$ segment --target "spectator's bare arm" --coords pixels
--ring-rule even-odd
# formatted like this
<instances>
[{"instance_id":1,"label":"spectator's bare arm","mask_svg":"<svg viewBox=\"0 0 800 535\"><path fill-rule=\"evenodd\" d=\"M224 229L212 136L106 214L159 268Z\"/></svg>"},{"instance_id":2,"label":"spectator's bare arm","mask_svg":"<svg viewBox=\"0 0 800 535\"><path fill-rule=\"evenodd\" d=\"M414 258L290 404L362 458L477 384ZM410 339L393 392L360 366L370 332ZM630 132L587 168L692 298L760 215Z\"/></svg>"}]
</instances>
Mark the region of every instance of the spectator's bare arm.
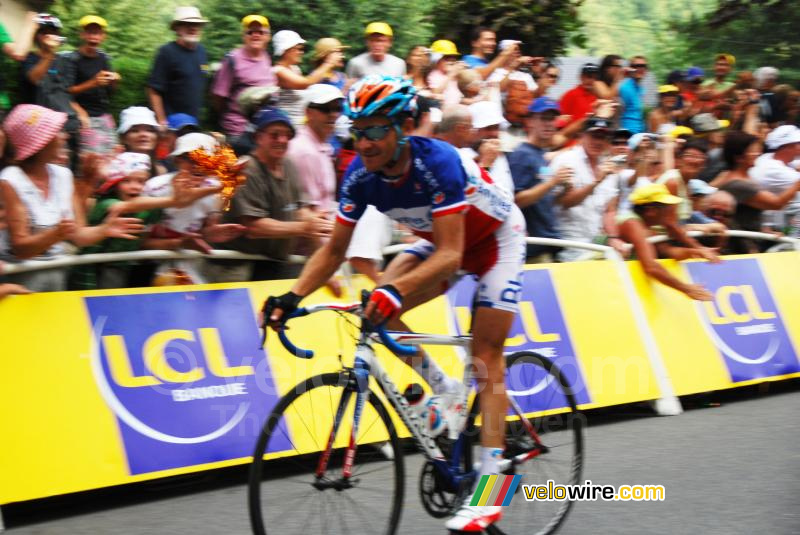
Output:
<instances>
[{"instance_id":1,"label":"spectator's bare arm","mask_svg":"<svg viewBox=\"0 0 800 535\"><path fill-rule=\"evenodd\" d=\"M0 181L0 192L2 192L2 202L6 210L6 220L12 253L18 258L27 259L35 257L43 253L55 244L68 239L75 231L75 221L66 220L51 228L35 234L30 234L29 218L24 206L11 185L4 181Z\"/></svg>"}]
</instances>

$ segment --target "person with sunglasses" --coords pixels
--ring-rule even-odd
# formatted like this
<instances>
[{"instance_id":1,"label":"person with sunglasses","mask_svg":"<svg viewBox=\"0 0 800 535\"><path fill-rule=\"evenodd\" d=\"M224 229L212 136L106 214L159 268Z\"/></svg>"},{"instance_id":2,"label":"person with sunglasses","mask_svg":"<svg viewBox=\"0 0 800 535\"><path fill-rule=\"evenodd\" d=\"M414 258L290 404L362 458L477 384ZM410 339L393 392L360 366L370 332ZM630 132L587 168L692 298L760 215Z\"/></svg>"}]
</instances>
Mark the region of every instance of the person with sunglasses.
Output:
<instances>
[{"instance_id":1,"label":"person with sunglasses","mask_svg":"<svg viewBox=\"0 0 800 535\"><path fill-rule=\"evenodd\" d=\"M472 362L482 371L478 375L483 423L480 475L498 474L497 463L503 456L505 418L507 402L504 385L503 347L517 311L525 249L525 220L510 195L497 187L486 173L444 141L407 135L414 127L416 91L409 79L371 76L356 83L349 92L344 112L354 121L351 131L358 155L349 168L340 191L339 209L330 241L313 255L289 293L268 298L263 309L264 318L274 329L282 329L281 318L295 310L301 300L323 285L342 263L355 226L370 204L409 228L421 238L390 262L368 301L365 314L369 321L378 325L388 322L391 329L405 329L399 315L443 293L461 271L479 279L473 326ZM435 393L414 404L424 421L430 421L430 407L442 407L441 416L447 421L455 414L460 382L446 376L435 361L421 353L405 359L431 386ZM445 525L449 530L478 532L500 518L502 507L470 507L468 500Z\"/></svg>"},{"instance_id":2,"label":"person with sunglasses","mask_svg":"<svg viewBox=\"0 0 800 535\"><path fill-rule=\"evenodd\" d=\"M212 88L212 105L221 114L220 125L225 134L234 138L241 136L246 131L249 121L238 105L238 96L249 87L277 86L277 80L272 68L272 62L266 50L271 38L270 25L267 17L252 13L241 20L243 45L225 55L220 69L217 73Z\"/></svg>"},{"instance_id":3,"label":"person with sunglasses","mask_svg":"<svg viewBox=\"0 0 800 535\"><path fill-rule=\"evenodd\" d=\"M645 90L643 81L648 69L647 59L643 56L634 56L629 63L628 77L622 82L619 88L619 97L623 108L620 118L620 126L630 131L635 134L645 132L646 130L644 119L644 106Z\"/></svg>"}]
</instances>

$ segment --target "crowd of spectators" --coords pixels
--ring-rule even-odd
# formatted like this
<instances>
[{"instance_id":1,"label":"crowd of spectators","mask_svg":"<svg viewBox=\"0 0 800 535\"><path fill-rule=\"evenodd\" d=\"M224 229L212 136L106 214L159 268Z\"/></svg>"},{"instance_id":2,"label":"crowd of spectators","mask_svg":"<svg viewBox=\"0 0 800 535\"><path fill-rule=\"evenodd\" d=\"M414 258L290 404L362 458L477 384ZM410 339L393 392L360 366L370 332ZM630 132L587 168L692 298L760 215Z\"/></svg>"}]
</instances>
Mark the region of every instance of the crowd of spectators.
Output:
<instances>
[{"instance_id":1,"label":"crowd of spectators","mask_svg":"<svg viewBox=\"0 0 800 535\"><path fill-rule=\"evenodd\" d=\"M2 52L20 63L20 102L6 114L0 134L0 259L6 263L52 259L75 254L161 249L228 250L263 255L267 260L198 259L154 262L130 260L16 274L0 279L0 293L274 279L296 276L290 254L309 254L331 235L339 182L354 154L343 109L346 92L355 80L370 74L409 78L417 89L419 109L414 134L444 139L482 167L498 184L512 192L525 217L529 235L607 244L629 256L632 244L654 278L667 277L655 267L654 257L717 259L718 253L750 253L762 250L757 242L720 236L729 228L800 236L800 131L797 127L798 94L772 66L735 74L736 57L712 53L710 75L697 65L675 70L658 86L657 105L645 108L647 57L610 55L581 67L578 84L556 101L551 93L561 73L556 61L523 55L521 41L503 39L487 27L473 30L469 52L444 39L411 48L404 59L392 54L393 29L385 22L371 22L365 28L365 51L346 60L347 48L332 35L314 42L309 72L301 68L308 43L297 31L282 29L273 35L267 16L251 14L241 20L242 45L226 54L213 74L201 38L208 21L196 7L178 7L170 27L176 38L157 49L144 92L149 106L129 107L116 118L110 113L113 91L123 81L102 47L108 24L102 17L90 14L79 20L81 45L74 51L59 52L65 30L56 16L31 13L20 42L14 43L0 26ZM374 209L361 218L347 256L354 269L376 279L386 244L412 238ZM250 156L242 168L247 180L223 211L220 182L203 171L189 155L198 148L213 152L222 144L230 145L239 156ZM528 262L574 261L587 256L581 249L528 245ZM671 240L645 251L642 236L665 232ZM716 234L703 244L688 236L687 229ZM698 299L703 292L666 282ZM216 124L202 123L207 110Z\"/></svg>"}]
</instances>

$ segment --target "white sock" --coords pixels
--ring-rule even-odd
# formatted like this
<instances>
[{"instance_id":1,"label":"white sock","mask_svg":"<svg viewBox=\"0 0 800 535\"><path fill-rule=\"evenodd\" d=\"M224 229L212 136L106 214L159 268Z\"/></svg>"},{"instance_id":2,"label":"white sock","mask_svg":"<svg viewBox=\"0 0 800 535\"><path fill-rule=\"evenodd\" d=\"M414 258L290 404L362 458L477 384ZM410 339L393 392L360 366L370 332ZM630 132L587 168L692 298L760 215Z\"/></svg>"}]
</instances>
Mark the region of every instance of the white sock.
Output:
<instances>
[{"instance_id":1,"label":"white sock","mask_svg":"<svg viewBox=\"0 0 800 535\"><path fill-rule=\"evenodd\" d=\"M498 462L502 459L503 449L501 448L487 447L481 447L481 463L478 480L484 475L489 475L498 474Z\"/></svg>"},{"instance_id":2,"label":"white sock","mask_svg":"<svg viewBox=\"0 0 800 535\"><path fill-rule=\"evenodd\" d=\"M413 368L431 387L434 393L438 395L454 390L457 381L447 376L435 360L430 357L424 350L420 350L422 354L422 358L413 358Z\"/></svg>"}]
</instances>

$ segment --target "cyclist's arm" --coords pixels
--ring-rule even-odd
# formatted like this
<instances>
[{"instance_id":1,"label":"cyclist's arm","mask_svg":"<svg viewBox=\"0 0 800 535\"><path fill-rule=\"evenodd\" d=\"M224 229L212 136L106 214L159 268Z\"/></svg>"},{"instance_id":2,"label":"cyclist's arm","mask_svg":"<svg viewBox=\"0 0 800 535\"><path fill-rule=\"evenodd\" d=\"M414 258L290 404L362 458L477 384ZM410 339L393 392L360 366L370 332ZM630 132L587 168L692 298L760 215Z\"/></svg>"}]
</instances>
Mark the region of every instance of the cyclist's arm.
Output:
<instances>
[{"instance_id":1,"label":"cyclist's arm","mask_svg":"<svg viewBox=\"0 0 800 535\"><path fill-rule=\"evenodd\" d=\"M346 253L355 227L336 221L330 240L314 253L305 266L300 276L291 291L297 295L305 297L326 283L346 259Z\"/></svg>"},{"instance_id":2,"label":"cyclist's arm","mask_svg":"<svg viewBox=\"0 0 800 535\"><path fill-rule=\"evenodd\" d=\"M465 225L465 212L460 212L433 218L433 241L435 245L435 251L429 258L421 263L414 269L391 282L402 296L407 296L417 290L431 287L435 284L445 281L453 275L461 265L463 253Z\"/></svg>"}]
</instances>

